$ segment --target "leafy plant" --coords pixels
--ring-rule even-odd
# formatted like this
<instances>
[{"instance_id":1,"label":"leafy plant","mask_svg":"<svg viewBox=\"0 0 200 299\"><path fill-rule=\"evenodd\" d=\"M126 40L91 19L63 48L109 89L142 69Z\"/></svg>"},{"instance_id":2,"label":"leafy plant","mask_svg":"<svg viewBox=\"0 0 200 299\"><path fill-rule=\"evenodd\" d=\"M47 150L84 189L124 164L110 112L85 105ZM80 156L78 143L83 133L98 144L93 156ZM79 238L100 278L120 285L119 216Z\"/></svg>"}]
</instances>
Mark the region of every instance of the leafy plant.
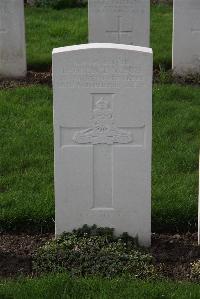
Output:
<instances>
[{"instance_id":1,"label":"leafy plant","mask_svg":"<svg viewBox=\"0 0 200 299\"><path fill-rule=\"evenodd\" d=\"M82 229L75 230L71 233L65 233L57 239L49 242L38 250L34 258L33 267L34 271L38 274L45 272L59 272L66 271L72 274L81 276L96 275L106 277L112 277L125 274L141 278L153 277L155 273L152 256L143 249L138 247L137 240L125 234L120 237L115 237L112 229L106 228L97 228L95 225L91 227L84 225Z\"/></svg>"},{"instance_id":2,"label":"leafy plant","mask_svg":"<svg viewBox=\"0 0 200 299\"><path fill-rule=\"evenodd\" d=\"M199 282L200 282L200 260L198 260L194 262L191 264L191 279L196 281Z\"/></svg>"}]
</instances>

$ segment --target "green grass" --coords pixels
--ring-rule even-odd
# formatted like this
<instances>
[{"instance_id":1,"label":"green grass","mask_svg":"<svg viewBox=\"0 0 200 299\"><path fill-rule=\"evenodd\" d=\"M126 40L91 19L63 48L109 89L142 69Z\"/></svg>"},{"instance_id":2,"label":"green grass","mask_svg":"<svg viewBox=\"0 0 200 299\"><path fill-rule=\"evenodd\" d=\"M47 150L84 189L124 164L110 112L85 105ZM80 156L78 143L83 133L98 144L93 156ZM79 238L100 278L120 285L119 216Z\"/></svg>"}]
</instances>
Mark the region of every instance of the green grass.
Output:
<instances>
[{"instance_id":1,"label":"green grass","mask_svg":"<svg viewBox=\"0 0 200 299\"><path fill-rule=\"evenodd\" d=\"M1 125L0 133L1 137L0 142L1 151L0 160L1 175L0 186L0 227L6 227L14 229L24 227L29 228L30 224L32 228L47 227L53 223L54 214L53 191L53 144L52 121L52 93L49 87L31 87L27 88L21 88L4 91L0 90L0 111Z\"/></svg>"},{"instance_id":2,"label":"green grass","mask_svg":"<svg viewBox=\"0 0 200 299\"><path fill-rule=\"evenodd\" d=\"M143 299L200 299L200 285L189 283L179 283L163 281L157 282L146 282L138 280L133 280L129 278L123 278L108 280L110 279L90 278L78 278L80 279L71 278L63 274L58 275L51 275L40 278L28 279L23 279L15 281L5 281L0 283L0 298L5 299L46 299L76 298L79 299L109 299L113 298L118 299L126 298Z\"/></svg>"},{"instance_id":3,"label":"green grass","mask_svg":"<svg viewBox=\"0 0 200 299\"><path fill-rule=\"evenodd\" d=\"M153 206L152 217L153 231L185 231L197 228L198 177L198 171L199 135L200 95L200 89L197 87L184 87L176 85L156 85L154 89L153 114L153 165L152 170Z\"/></svg>"},{"instance_id":4,"label":"green grass","mask_svg":"<svg viewBox=\"0 0 200 299\"><path fill-rule=\"evenodd\" d=\"M32 69L48 69L51 65L51 53L53 48L58 47L76 44L87 43L88 30L87 19L87 8L77 8L61 10L30 8L26 8L26 25L27 47L28 66ZM172 25L172 7L165 5L153 5L151 11L151 45L154 51L154 66L157 67L171 68L171 47Z\"/></svg>"},{"instance_id":5,"label":"green grass","mask_svg":"<svg viewBox=\"0 0 200 299\"><path fill-rule=\"evenodd\" d=\"M0 229L22 229L27 228L39 230L53 228L54 224L53 160L52 106L52 92L49 87L35 86L34 87L20 88L0 91L0 131L1 135L0 144L1 151L0 162L1 179L0 184ZM154 89L153 112L153 180L152 184L153 192L153 204L152 217L153 231L179 231L195 230L197 222L198 165L199 137L200 91L198 87L186 87L175 85L156 85Z\"/></svg>"},{"instance_id":6,"label":"green grass","mask_svg":"<svg viewBox=\"0 0 200 299\"><path fill-rule=\"evenodd\" d=\"M57 47L61 47L69 45L85 43L87 42L87 8L77 8L61 10L48 9L36 8L27 8L25 12L26 12L26 28L27 50L27 54L28 64L29 68L38 70L42 69L46 69L51 66L52 54L52 49Z\"/></svg>"},{"instance_id":7,"label":"green grass","mask_svg":"<svg viewBox=\"0 0 200 299\"><path fill-rule=\"evenodd\" d=\"M172 24L172 8L171 6L163 5L153 5L151 11L151 46L153 50L154 54L154 68L166 69L170 69L172 64L172 29L173 31Z\"/></svg>"}]
</instances>

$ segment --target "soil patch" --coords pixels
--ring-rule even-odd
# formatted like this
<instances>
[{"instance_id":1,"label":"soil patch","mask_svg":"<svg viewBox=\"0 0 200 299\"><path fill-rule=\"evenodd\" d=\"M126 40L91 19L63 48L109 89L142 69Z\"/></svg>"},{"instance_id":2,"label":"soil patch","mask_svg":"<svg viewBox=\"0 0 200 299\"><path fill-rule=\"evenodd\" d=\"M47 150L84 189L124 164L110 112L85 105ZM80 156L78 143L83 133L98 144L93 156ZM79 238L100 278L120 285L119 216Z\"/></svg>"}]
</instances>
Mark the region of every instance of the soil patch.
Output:
<instances>
[{"instance_id":1,"label":"soil patch","mask_svg":"<svg viewBox=\"0 0 200 299\"><path fill-rule=\"evenodd\" d=\"M25 87L30 85L39 84L43 84L47 85L52 86L52 76L51 72L39 72L29 71L28 70L27 75L25 78L15 79L10 79L0 78L0 89L4 89L20 87Z\"/></svg>"},{"instance_id":2,"label":"soil patch","mask_svg":"<svg viewBox=\"0 0 200 299\"><path fill-rule=\"evenodd\" d=\"M152 234L152 246L150 251L154 258L158 269L164 277L167 277L172 279L181 280L189 279L191 267L191 263L200 258L200 247L197 242L197 233L191 234L193 233L188 233L184 235L174 234L176 235L156 234Z\"/></svg>"},{"instance_id":3,"label":"soil patch","mask_svg":"<svg viewBox=\"0 0 200 299\"><path fill-rule=\"evenodd\" d=\"M197 234L189 233L185 235L180 235L152 234L152 246L150 251L154 258L157 268L162 276L173 279L180 280L189 279L191 263L199 258L200 258L200 248L197 244ZM17 235L13 234L0 234L0 277L14 277L20 275L33 275L32 270L32 260L35 250L44 244L45 242L54 238L54 234L39 234L33 235L21 234Z\"/></svg>"},{"instance_id":4,"label":"soil patch","mask_svg":"<svg viewBox=\"0 0 200 299\"><path fill-rule=\"evenodd\" d=\"M200 84L200 73L189 74L189 73L183 76L176 74L175 75L171 69L164 72L157 69L154 69L154 74L153 79L154 83L173 84L179 84L184 86L186 85L199 86Z\"/></svg>"},{"instance_id":5,"label":"soil patch","mask_svg":"<svg viewBox=\"0 0 200 299\"><path fill-rule=\"evenodd\" d=\"M52 75L51 71L49 72L40 72L28 71L27 75L25 78L17 79L6 79L0 78L0 89L7 89L19 87L24 87L37 84L47 85L51 87L52 87ZM200 84L200 74L189 74L185 76L174 75L172 71L171 70L167 70L167 71L163 73L163 72L155 68L154 73L154 83L172 84L172 83L176 84L187 85L185 84L199 86Z\"/></svg>"},{"instance_id":6,"label":"soil patch","mask_svg":"<svg viewBox=\"0 0 200 299\"><path fill-rule=\"evenodd\" d=\"M53 238L53 234L42 234L33 235L21 234L17 235L13 234L0 234L0 277L11 277L21 275L32 275L32 258L34 253L36 249L43 245L44 243Z\"/></svg>"}]
</instances>

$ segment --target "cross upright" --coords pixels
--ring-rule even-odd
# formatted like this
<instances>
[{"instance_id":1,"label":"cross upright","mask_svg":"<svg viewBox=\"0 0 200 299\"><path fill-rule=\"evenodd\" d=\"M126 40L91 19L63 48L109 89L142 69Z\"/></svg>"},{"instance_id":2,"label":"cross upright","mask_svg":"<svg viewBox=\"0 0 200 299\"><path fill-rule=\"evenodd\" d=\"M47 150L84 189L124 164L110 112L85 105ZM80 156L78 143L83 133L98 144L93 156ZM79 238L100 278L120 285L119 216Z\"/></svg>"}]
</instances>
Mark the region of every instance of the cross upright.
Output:
<instances>
[{"instance_id":1,"label":"cross upright","mask_svg":"<svg viewBox=\"0 0 200 299\"><path fill-rule=\"evenodd\" d=\"M117 26L116 30L106 30L106 34L107 33L115 34L117 39L117 42L120 43L121 41L122 36L127 35L133 32L132 30L123 30L122 27L122 16L118 16L117 19Z\"/></svg>"}]
</instances>

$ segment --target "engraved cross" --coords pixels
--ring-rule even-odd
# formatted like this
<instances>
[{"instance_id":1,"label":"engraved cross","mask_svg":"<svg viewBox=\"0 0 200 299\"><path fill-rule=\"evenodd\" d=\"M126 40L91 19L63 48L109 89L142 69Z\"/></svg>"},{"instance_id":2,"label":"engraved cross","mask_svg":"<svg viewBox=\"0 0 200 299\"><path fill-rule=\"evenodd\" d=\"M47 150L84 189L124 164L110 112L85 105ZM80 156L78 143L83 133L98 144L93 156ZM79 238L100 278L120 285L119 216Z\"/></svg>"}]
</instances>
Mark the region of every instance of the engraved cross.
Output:
<instances>
[{"instance_id":1,"label":"engraved cross","mask_svg":"<svg viewBox=\"0 0 200 299\"><path fill-rule=\"evenodd\" d=\"M120 43L121 41L122 36L126 35L133 32L131 31L133 30L123 30L122 27L122 18L123 17L119 16L117 18L117 29L115 30L107 30L106 32L108 33L115 34L117 38L117 42Z\"/></svg>"},{"instance_id":2,"label":"engraved cross","mask_svg":"<svg viewBox=\"0 0 200 299\"><path fill-rule=\"evenodd\" d=\"M91 127L81 128L76 127L70 128L60 128L60 146L67 149L73 147L82 149L85 147L92 151L92 163L91 161L92 168L91 173L92 175L91 180L93 188L92 193L92 200L91 209L113 209L113 193L114 185L113 187L114 175L113 162L115 158L115 147L144 147L145 126L144 125L137 127L118 127L115 122L115 119L113 115L114 107L114 100L115 94L91 94L92 98L92 122Z\"/></svg>"}]
</instances>

